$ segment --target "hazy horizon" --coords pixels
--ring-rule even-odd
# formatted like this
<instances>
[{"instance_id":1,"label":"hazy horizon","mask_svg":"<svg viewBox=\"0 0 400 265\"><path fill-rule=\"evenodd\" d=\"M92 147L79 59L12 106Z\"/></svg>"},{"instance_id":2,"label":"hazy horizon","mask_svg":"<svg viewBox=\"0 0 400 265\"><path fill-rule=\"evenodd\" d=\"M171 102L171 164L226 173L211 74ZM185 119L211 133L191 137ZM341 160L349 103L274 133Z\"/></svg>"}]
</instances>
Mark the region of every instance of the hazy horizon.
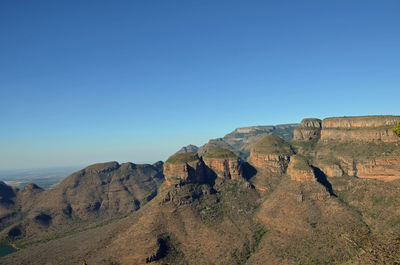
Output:
<instances>
[{"instance_id":1,"label":"hazy horizon","mask_svg":"<svg viewBox=\"0 0 400 265\"><path fill-rule=\"evenodd\" d=\"M0 125L0 170L11 169L62 167L108 161L151 163L166 159L183 146L190 144L201 145L216 137L221 137L239 127L296 123L307 117L322 118L336 116L378 115L383 114L398 115L398 101L400 94L400 35L398 31L400 24L400 3L396 1L310 1L191 1L92 1L6 1L0 1L0 32L4 40L0 44Z\"/></svg>"}]
</instances>

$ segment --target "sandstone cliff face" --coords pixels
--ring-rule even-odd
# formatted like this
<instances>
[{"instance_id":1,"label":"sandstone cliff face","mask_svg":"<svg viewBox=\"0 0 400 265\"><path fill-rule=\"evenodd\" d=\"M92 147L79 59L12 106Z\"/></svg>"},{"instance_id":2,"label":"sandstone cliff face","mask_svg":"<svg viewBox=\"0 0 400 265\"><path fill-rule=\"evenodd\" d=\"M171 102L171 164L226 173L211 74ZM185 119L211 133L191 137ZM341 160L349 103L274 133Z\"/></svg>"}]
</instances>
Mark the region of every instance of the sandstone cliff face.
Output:
<instances>
[{"instance_id":1,"label":"sandstone cliff face","mask_svg":"<svg viewBox=\"0 0 400 265\"><path fill-rule=\"evenodd\" d=\"M322 121L321 141L337 140L340 141L365 141L380 140L384 142L396 142L400 140L393 132L392 129L400 119L400 116L363 116L359 117L349 117L327 118Z\"/></svg>"},{"instance_id":2,"label":"sandstone cliff face","mask_svg":"<svg viewBox=\"0 0 400 265\"><path fill-rule=\"evenodd\" d=\"M165 183L169 186L188 183L200 183L206 179L206 175L205 171L204 162L199 160L194 162L182 163L164 163L164 169Z\"/></svg>"},{"instance_id":3,"label":"sandstone cliff face","mask_svg":"<svg viewBox=\"0 0 400 265\"><path fill-rule=\"evenodd\" d=\"M242 164L240 158L230 150L217 147L206 150L202 157L200 157L195 153L184 153L171 156L164 165L164 171L165 181L168 186L179 186L188 183L209 183L216 177L238 180L243 178L243 173Z\"/></svg>"},{"instance_id":4,"label":"sandstone cliff face","mask_svg":"<svg viewBox=\"0 0 400 265\"><path fill-rule=\"evenodd\" d=\"M238 180L242 178L243 177L242 166L240 161L237 157L237 159L211 158L203 158L204 162L210 169L216 173L217 177L231 179Z\"/></svg>"},{"instance_id":5,"label":"sandstone cliff face","mask_svg":"<svg viewBox=\"0 0 400 265\"><path fill-rule=\"evenodd\" d=\"M287 173L290 176L291 180L307 183L308 182L316 182L316 177L315 179L314 173L312 169L304 158L298 155L296 155L291 157L291 160L288 166Z\"/></svg>"},{"instance_id":6,"label":"sandstone cliff face","mask_svg":"<svg viewBox=\"0 0 400 265\"><path fill-rule=\"evenodd\" d=\"M173 186L180 185L188 183L203 183L207 181L207 177L205 163L198 157L197 153L191 152L176 154L170 157L165 163L163 168L163 172L165 177L165 183L169 186Z\"/></svg>"},{"instance_id":7,"label":"sandstone cliff face","mask_svg":"<svg viewBox=\"0 0 400 265\"><path fill-rule=\"evenodd\" d=\"M320 138L317 145L313 147L310 155L315 156L314 162L324 173L328 177L340 177L344 175L352 176L360 178L370 178L385 181L392 181L400 178L400 145L399 147L400 138L393 133L392 129L400 120L400 116L362 116L360 117L348 117L326 118L320 124ZM300 141L307 141L312 140L314 135L317 135L319 125L317 119L304 119L299 127L295 132L295 140ZM300 144L297 151L303 152L304 150ZM314 131L309 128L317 128Z\"/></svg>"},{"instance_id":8,"label":"sandstone cliff face","mask_svg":"<svg viewBox=\"0 0 400 265\"><path fill-rule=\"evenodd\" d=\"M397 122L400 121L400 116L378 115L373 116L367 116L345 117L335 117L327 118L322 121L322 128L326 129L337 128L345 128L349 129L360 128L377 128L396 125Z\"/></svg>"},{"instance_id":9,"label":"sandstone cliff face","mask_svg":"<svg viewBox=\"0 0 400 265\"><path fill-rule=\"evenodd\" d=\"M281 174L285 172L289 163L290 159L290 155L265 154L255 153L257 152L251 152L250 155L250 160L252 165L258 168L264 168L270 170L271 172Z\"/></svg>"},{"instance_id":10,"label":"sandstone cliff face","mask_svg":"<svg viewBox=\"0 0 400 265\"><path fill-rule=\"evenodd\" d=\"M321 140L324 141L334 140L343 141L358 141L362 140L363 141L380 140L384 142L396 142L400 140L393 132L390 128L384 128L378 129L372 128L370 129L349 129L351 130L343 129L323 129L321 132Z\"/></svg>"},{"instance_id":11,"label":"sandstone cliff face","mask_svg":"<svg viewBox=\"0 0 400 265\"><path fill-rule=\"evenodd\" d=\"M320 137L321 133L321 120L314 118L308 118L302 120L299 127L294 130L294 137L293 139L297 141L309 141Z\"/></svg>"},{"instance_id":12,"label":"sandstone cliff face","mask_svg":"<svg viewBox=\"0 0 400 265\"><path fill-rule=\"evenodd\" d=\"M279 137L274 135L270 134L258 142L251 148L250 159L252 165L258 168L262 168L267 169L274 173L278 173L281 174L285 172L290 160L290 156L294 154L289 144Z\"/></svg>"},{"instance_id":13,"label":"sandstone cliff face","mask_svg":"<svg viewBox=\"0 0 400 265\"><path fill-rule=\"evenodd\" d=\"M362 158L356 159L349 157L339 156L337 157L341 164L341 167L347 175L356 177L361 178L366 178L380 180L385 182L400 179L400 157L388 156L389 157L366 158Z\"/></svg>"},{"instance_id":14,"label":"sandstone cliff face","mask_svg":"<svg viewBox=\"0 0 400 265\"><path fill-rule=\"evenodd\" d=\"M322 170L322 172L328 177L342 177L344 173L340 165L334 164L323 164L318 167Z\"/></svg>"}]
</instances>

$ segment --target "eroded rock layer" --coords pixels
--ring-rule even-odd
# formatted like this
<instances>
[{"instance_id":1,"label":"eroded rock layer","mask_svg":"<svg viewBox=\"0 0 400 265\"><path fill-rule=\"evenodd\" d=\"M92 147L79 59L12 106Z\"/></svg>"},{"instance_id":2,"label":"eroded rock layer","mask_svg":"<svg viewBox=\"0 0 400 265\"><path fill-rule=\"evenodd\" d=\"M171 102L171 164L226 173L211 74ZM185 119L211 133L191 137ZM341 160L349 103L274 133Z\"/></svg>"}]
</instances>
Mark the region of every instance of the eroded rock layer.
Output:
<instances>
[{"instance_id":1,"label":"eroded rock layer","mask_svg":"<svg viewBox=\"0 0 400 265\"><path fill-rule=\"evenodd\" d=\"M230 179L235 179L237 180L242 178L242 167L239 159L234 159L208 158L204 158L204 161L207 166L216 173L218 177Z\"/></svg>"},{"instance_id":2,"label":"eroded rock layer","mask_svg":"<svg viewBox=\"0 0 400 265\"><path fill-rule=\"evenodd\" d=\"M360 158L356 159L349 157L338 156L341 166L345 173L350 176L354 176L360 178L375 179L385 181L391 181L395 180L400 179L400 157L395 157L391 156L387 157L369 158Z\"/></svg>"},{"instance_id":3,"label":"eroded rock layer","mask_svg":"<svg viewBox=\"0 0 400 265\"><path fill-rule=\"evenodd\" d=\"M365 141L380 140L384 142L396 142L400 140L393 132L392 129L400 119L400 116L362 116L360 117L347 117L327 118L322 121L321 140L324 141L334 140L345 141Z\"/></svg>"},{"instance_id":4,"label":"eroded rock layer","mask_svg":"<svg viewBox=\"0 0 400 265\"><path fill-rule=\"evenodd\" d=\"M259 168L264 168L268 169L272 172L277 173L284 173L286 170L290 160L290 155L294 154L289 144L279 137L275 135L270 134L258 142L252 147L250 155L250 160L252 165Z\"/></svg>"},{"instance_id":5,"label":"eroded rock layer","mask_svg":"<svg viewBox=\"0 0 400 265\"><path fill-rule=\"evenodd\" d=\"M163 172L165 177L165 181L166 185L170 186L175 185L181 185L187 183L202 183L207 182L207 178L206 169L204 162L200 159L197 153L191 152L176 154L170 157L164 164Z\"/></svg>"},{"instance_id":6,"label":"eroded rock layer","mask_svg":"<svg viewBox=\"0 0 400 265\"><path fill-rule=\"evenodd\" d=\"M302 120L299 127L294 130L294 138L292 139L299 141L309 141L320 137L321 131L321 121L320 119L312 118L308 118Z\"/></svg>"},{"instance_id":7,"label":"eroded rock layer","mask_svg":"<svg viewBox=\"0 0 400 265\"><path fill-rule=\"evenodd\" d=\"M287 174L292 178L290 179L300 182L315 182L316 180L314 173L312 169L305 159L305 158L299 155L294 155L296 156L292 156L287 170Z\"/></svg>"}]
</instances>

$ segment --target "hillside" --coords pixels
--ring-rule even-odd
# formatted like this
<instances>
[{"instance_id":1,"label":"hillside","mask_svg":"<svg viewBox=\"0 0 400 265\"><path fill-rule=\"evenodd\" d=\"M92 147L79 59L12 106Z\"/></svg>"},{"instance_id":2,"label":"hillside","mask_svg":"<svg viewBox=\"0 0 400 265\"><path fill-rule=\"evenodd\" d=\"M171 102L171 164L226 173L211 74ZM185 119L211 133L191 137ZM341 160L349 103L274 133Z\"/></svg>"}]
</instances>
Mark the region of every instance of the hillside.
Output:
<instances>
[{"instance_id":1,"label":"hillside","mask_svg":"<svg viewBox=\"0 0 400 265\"><path fill-rule=\"evenodd\" d=\"M400 119L399 116L367 116L320 119L305 119L295 131L293 140L287 141L273 134L268 134L251 146L249 160L245 161L230 150L218 147L210 148L204 153L189 152L172 155L162 166L109 163L94 165L73 174L53 190L44 191L33 185L26 187L27 198L35 198L32 209L37 209L36 204L48 210L42 212L52 217L49 228L58 217L50 211L67 198L79 220L87 220L85 229L76 230L66 229L67 234L44 238L42 231L32 231L32 235L36 235L44 240L32 241L27 234L13 239L16 244L28 242L25 249L0 259L0 264L80 264L85 260L88 264L316 264L397 264L400 259L400 164L398 160L400 152L400 138L394 138L388 130ZM22 190L13 189L2 183L0 189L2 210L4 214L14 209L12 205L22 205ZM94 197L101 201L97 214L93 215L91 206ZM116 195L111 197L110 189L117 187L124 189ZM41 196L47 193L52 198L45 203ZM42 215L38 220L43 223L47 217ZM29 221L21 215L22 223ZM108 221L96 223L98 219Z\"/></svg>"},{"instance_id":2,"label":"hillside","mask_svg":"<svg viewBox=\"0 0 400 265\"><path fill-rule=\"evenodd\" d=\"M243 159L247 159L250 154L250 150L253 145L260 140L265 136L269 134L273 134L280 137L286 141L290 141L293 137L294 131L298 126L298 124L284 124L280 125L260 126L254 126L238 128L221 138L212 139L206 144L198 148L198 153L201 155L205 154L208 150L216 148L222 148L230 150L236 154ZM180 152L185 149L181 148Z\"/></svg>"},{"instance_id":3,"label":"hillside","mask_svg":"<svg viewBox=\"0 0 400 265\"><path fill-rule=\"evenodd\" d=\"M4 240L14 240L18 246L30 245L38 241L43 241L60 236L73 230L81 230L87 225L93 225L124 216L135 211L145 204L157 194L157 189L163 182L162 172L158 164L152 165L138 165L131 163L118 164L117 162L108 162L89 166L70 175L54 188L45 191L34 184L26 186L22 189L12 189L3 183L0 192L3 199L0 203L1 210L0 225L1 230L0 234Z\"/></svg>"}]
</instances>

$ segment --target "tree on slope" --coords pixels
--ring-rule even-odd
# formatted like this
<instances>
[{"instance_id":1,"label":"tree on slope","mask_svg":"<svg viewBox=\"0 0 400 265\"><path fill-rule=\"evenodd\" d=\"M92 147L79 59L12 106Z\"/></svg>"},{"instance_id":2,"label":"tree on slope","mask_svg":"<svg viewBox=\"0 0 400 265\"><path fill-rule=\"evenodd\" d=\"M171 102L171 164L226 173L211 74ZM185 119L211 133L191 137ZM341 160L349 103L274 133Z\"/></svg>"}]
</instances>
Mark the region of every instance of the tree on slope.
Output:
<instances>
[{"instance_id":1,"label":"tree on slope","mask_svg":"<svg viewBox=\"0 0 400 265\"><path fill-rule=\"evenodd\" d=\"M399 121L396 126L392 129L395 134L399 137L400 137L400 121Z\"/></svg>"}]
</instances>

